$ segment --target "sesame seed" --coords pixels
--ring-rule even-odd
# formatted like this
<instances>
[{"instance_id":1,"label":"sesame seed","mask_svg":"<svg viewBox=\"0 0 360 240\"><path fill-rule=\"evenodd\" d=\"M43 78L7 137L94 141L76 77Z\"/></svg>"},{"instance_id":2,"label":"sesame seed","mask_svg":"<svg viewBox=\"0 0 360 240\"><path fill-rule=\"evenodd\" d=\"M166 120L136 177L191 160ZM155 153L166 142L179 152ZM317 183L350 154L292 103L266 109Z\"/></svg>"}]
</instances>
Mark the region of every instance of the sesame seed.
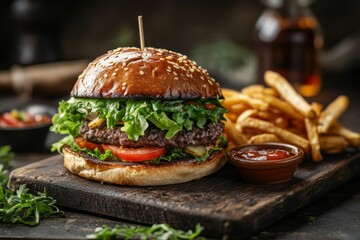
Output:
<instances>
[{"instance_id":1,"label":"sesame seed","mask_svg":"<svg viewBox=\"0 0 360 240\"><path fill-rule=\"evenodd\" d=\"M115 72L111 74L114 76L116 76L118 74Z\"/></svg>"},{"instance_id":2,"label":"sesame seed","mask_svg":"<svg viewBox=\"0 0 360 240\"><path fill-rule=\"evenodd\" d=\"M203 76L199 77L203 80L204 80L204 77Z\"/></svg>"},{"instance_id":3,"label":"sesame seed","mask_svg":"<svg viewBox=\"0 0 360 240\"><path fill-rule=\"evenodd\" d=\"M139 72L141 73L139 74L144 75L144 72L142 71Z\"/></svg>"},{"instance_id":4,"label":"sesame seed","mask_svg":"<svg viewBox=\"0 0 360 240\"><path fill-rule=\"evenodd\" d=\"M104 74L104 77L107 78L108 76L108 74Z\"/></svg>"},{"instance_id":5,"label":"sesame seed","mask_svg":"<svg viewBox=\"0 0 360 240\"><path fill-rule=\"evenodd\" d=\"M162 53L158 52L157 51L156 55L162 56Z\"/></svg>"},{"instance_id":6,"label":"sesame seed","mask_svg":"<svg viewBox=\"0 0 360 240\"><path fill-rule=\"evenodd\" d=\"M193 72L195 71L194 68L191 68L190 71Z\"/></svg>"},{"instance_id":7,"label":"sesame seed","mask_svg":"<svg viewBox=\"0 0 360 240\"><path fill-rule=\"evenodd\" d=\"M172 73L176 76L177 76L177 73L175 72Z\"/></svg>"},{"instance_id":8,"label":"sesame seed","mask_svg":"<svg viewBox=\"0 0 360 240\"><path fill-rule=\"evenodd\" d=\"M126 84L126 82L123 82L122 85L125 86Z\"/></svg>"},{"instance_id":9,"label":"sesame seed","mask_svg":"<svg viewBox=\"0 0 360 240\"><path fill-rule=\"evenodd\" d=\"M155 67L152 71L152 77L155 78L156 76L157 67L156 69Z\"/></svg>"},{"instance_id":10,"label":"sesame seed","mask_svg":"<svg viewBox=\"0 0 360 240\"><path fill-rule=\"evenodd\" d=\"M173 59L173 56L168 56L165 58L169 60Z\"/></svg>"},{"instance_id":11,"label":"sesame seed","mask_svg":"<svg viewBox=\"0 0 360 240\"><path fill-rule=\"evenodd\" d=\"M166 60L164 58L160 58L160 60Z\"/></svg>"},{"instance_id":12,"label":"sesame seed","mask_svg":"<svg viewBox=\"0 0 360 240\"><path fill-rule=\"evenodd\" d=\"M179 80L179 78L178 77L174 77L174 80Z\"/></svg>"},{"instance_id":13,"label":"sesame seed","mask_svg":"<svg viewBox=\"0 0 360 240\"><path fill-rule=\"evenodd\" d=\"M166 69L167 72L171 72L171 69Z\"/></svg>"},{"instance_id":14,"label":"sesame seed","mask_svg":"<svg viewBox=\"0 0 360 240\"><path fill-rule=\"evenodd\" d=\"M126 71L130 69L127 67L124 68L125 72Z\"/></svg>"}]
</instances>

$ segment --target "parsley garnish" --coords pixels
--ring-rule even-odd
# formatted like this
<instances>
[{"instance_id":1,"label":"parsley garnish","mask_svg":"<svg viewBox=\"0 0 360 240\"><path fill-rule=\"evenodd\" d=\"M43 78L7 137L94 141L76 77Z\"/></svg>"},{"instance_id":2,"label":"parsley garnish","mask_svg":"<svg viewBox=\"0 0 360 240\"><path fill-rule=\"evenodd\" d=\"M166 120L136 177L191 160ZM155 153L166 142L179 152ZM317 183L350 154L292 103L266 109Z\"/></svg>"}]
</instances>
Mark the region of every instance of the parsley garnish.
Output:
<instances>
[{"instance_id":1,"label":"parsley garnish","mask_svg":"<svg viewBox=\"0 0 360 240\"><path fill-rule=\"evenodd\" d=\"M3 167L8 167L11 159L14 157L14 153L12 152L11 151L11 147L7 145L5 146L0 146L0 164L2 164L5 166Z\"/></svg>"},{"instance_id":2,"label":"parsley garnish","mask_svg":"<svg viewBox=\"0 0 360 240\"><path fill-rule=\"evenodd\" d=\"M10 147L6 146L0 148L0 222L9 223L22 223L29 226L35 226L39 224L41 218L48 217L52 215L64 215L64 212L60 211L55 205L55 200L47 194L46 190L42 193L35 195L29 193L29 189L24 185L20 185L19 189L15 193L6 187L9 179L7 174L8 170L6 168L14 155L11 151Z\"/></svg>"},{"instance_id":3,"label":"parsley garnish","mask_svg":"<svg viewBox=\"0 0 360 240\"><path fill-rule=\"evenodd\" d=\"M132 239L151 240L206 240L206 238L199 236L203 230L203 228L200 224L196 224L195 231L190 230L185 232L185 231L175 229L171 227L167 224L155 224L150 227L132 226L125 225L117 226L113 228L106 226L100 227L95 229L95 233L87 236L88 239L123 239L128 240Z\"/></svg>"},{"instance_id":4,"label":"parsley garnish","mask_svg":"<svg viewBox=\"0 0 360 240\"><path fill-rule=\"evenodd\" d=\"M55 205L55 200L47 194L46 189L43 193L39 193L36 195L31 194L25 184L20 185L19 189L14 193L10 190L0 185L0 222L9 223L22 223L29 226L35 226L39 224L41 218L45 218L55 214L60 215L64 215L64 212L60 211Z\"/></svg>"}]
</instances>

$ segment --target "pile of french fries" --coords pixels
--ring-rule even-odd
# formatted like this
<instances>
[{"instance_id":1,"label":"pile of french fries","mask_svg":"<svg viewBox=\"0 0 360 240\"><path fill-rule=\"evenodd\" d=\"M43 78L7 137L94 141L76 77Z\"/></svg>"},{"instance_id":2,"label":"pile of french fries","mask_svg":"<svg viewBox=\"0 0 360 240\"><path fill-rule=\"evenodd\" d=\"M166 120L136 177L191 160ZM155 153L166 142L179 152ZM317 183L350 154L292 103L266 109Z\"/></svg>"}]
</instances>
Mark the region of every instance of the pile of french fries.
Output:
<instances>
[{"instance_id":1,"label":"pile of french fries","mask_svg":"<svg viewBox=\"0 0 360 240\"><path fill-rule=\"evenodd\" d=\"M246 87L239 91L228 89L222 89L225 98L222 105L229 110L225 115L225 132L229 140L230 148L237 145L270 142L283 142L293 144L299 146L317 162L323 159L322 153L327 153L331 154L338 153L349 147L360 148L360 134L352 131L339 124L338 119L347 108L349 104L349 98L343 95L339 96L324 109L321 103L315 102L310 104L293 88L289 82L276 72L267 71L264 76L265 82L268 87L260 85L253 85Z\"/></svg>"}]
</instances>

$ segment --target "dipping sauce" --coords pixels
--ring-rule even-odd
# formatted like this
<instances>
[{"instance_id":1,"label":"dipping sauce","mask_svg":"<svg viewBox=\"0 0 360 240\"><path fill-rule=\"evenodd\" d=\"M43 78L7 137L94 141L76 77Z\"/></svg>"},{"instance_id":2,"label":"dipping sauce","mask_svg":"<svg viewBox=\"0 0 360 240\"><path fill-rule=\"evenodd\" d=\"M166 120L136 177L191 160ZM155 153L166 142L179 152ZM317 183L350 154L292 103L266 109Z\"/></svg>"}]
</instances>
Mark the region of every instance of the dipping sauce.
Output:
<instances>
[{"instance_id":1,"label":"dipping sauce","mask_svg":"<svg viewBox=\"0 0 360 240\"><path fill-rule=\"evenodd\" d=\"M6 112L0 115L0 127L4 128L8 127L9 128L19 128L32 126L37 125L47 124L50 123L51 119L49 116L41 114L35 114L33 115L25 111L21 111L14 109L9 112Z\"/></svg>"},{"instance_id":2,"label":"dipping sauce","mask_svg":"<svg viewBox=\"0 0 360 240\"><path fill-rule=\"evenodd\" d=\"M236 151L232 152L233 157L239 158L242 159L258 161L273 160L279 160L288 158L294 155L288 151L280 149L244 149L240 151Z\"/></svg>"},{"instance_id":3,"label":"dipping sauce","mask_svg":"<svg viewBox=\"0 0 360 240\"><path fill-rule=\"evenodd\" d=\"M237 146L228 151L227 155L227 159L229 162L235 169L239 178L244 182L256 184L272 184L283 183L291 180L299 163L301 162L304 156L304 153L302 149L294 145L283 143L268 142L268 143L253 144Z\"/></svg>"}]
</instances>

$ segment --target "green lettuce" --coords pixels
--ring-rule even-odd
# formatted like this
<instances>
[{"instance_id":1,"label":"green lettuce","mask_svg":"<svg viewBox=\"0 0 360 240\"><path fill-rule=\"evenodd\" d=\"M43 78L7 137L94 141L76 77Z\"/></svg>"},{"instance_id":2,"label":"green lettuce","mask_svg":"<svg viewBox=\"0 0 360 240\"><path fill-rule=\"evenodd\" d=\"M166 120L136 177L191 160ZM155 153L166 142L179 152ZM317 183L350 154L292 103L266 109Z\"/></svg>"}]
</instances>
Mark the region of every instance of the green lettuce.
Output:
<instances>
[{"instance_id":1,"label":"green lettuce","mask_svg":"<svg viewBox=\"0 0 360 240\"><path fill-rule=\"evenodd\" d=\"M223 115L226 111L221 105L219 100L193 100L190 104L180 100L167 101L155 100L143 100L105 99L71 98L67 101L60 101L58 109L58 113L53 116L53 124L49 130L67 136L53 145L52 150L61 152L61 148L65 145L70 146L73 150L85 152L89 155L102 160L110 160L115 158L109 150L102 153L98 150L92 151L87 149L83 149L77 146L74 141L75 137L79 136L81 127L87 118L104 118L108 128L112 128L122 122L121 130L127 133L129 139L137 141L140 136L144 135L145 130L152 124L162 130L166 131L166 138L170 139L177 133L182 130L190 130L195 126L203 128L207 122L217 123L223 119ZM167 154L155 161L169 161L182 158L189 157L181 148L168 149ZM197 160L201 161L206 158L215 150L220 150L220 148L216 147ZM204 104L212 104L216 107L212 109L206 109Z\"/></svg>"},{"instance_id":2,"label":"green lettuce","mask_svg":"<svg viewBox=\"0 0 360 240\"><path fill-rule=\"evenodd\" d=\"M79 131L81 126L89 115L95 115L99 118L106 118L106 123L108 128L113 128L121 120L125 125L120 129L127 133L129 139L136 141L145 131L151 123L163 130L167 131L166 138L170 139L178 132L184 129L191 130L195 123L198 128L203 128L207 121L216 123L223 119L223 115L226 111L221 105L219 100L201 100L191 101L196 104L187 104L183 101L178 100L172 101L150 100L97 99L75 98L71 98L67 101L61 101L59 105L58 112L53 118L53 124L50 128L53 132L68 135L75 137L79 135ZM209 103L214 104L216 107L210 110L205 108L204 105Z\"/></svg>"}]
</instances>

